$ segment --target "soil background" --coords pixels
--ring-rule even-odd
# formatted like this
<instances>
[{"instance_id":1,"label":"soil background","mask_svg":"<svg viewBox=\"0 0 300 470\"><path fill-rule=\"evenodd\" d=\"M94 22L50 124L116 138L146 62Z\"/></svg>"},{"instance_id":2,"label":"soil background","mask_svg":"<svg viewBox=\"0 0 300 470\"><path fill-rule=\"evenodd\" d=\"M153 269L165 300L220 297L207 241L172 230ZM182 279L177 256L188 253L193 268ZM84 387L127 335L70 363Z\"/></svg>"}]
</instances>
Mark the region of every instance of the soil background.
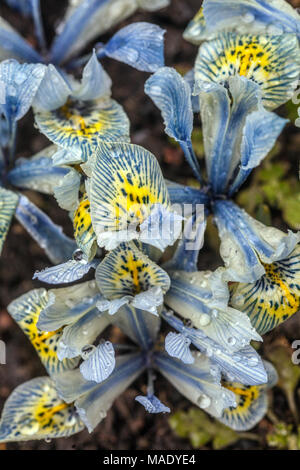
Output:
<instances>
[{"instance_id":1,"label":"soil background","mask_svg":"<svg viewBox=\"0 0 300 470\"><path fill-rule=\"evenodd\" d=\"M20 384L37 376L45 375L45 371L29 341L7 313L6 306L14 299L29 290L43 285L32 279L33 273L51 264L43 252L18 223L14 221L6 242L0 262L0 338L7 344L7 365L0 365L0 411L12 390ZM81 449L87 450L148 449L192 449L189 441L176 437L168 424L168 415L149 415L134 399L136 395L145 392L143 376L116 401L105 419L90 436L86 430L75 436L50 441L32 441L21 443L0 444L0 449L44 450ZM151 101L144 93L144 84L149 74L140 72L124 64L104 59L103 64L113 80L113 97L123 105L130 118L132 142L145 147L156 155L167 178L182 182L193 176L179 149L171 145L164 133L160 114ZM171 7L152 13L139 11L108 34L98 39L104 42L119 28L134 21L146 21L154 23L166 29L165 44L166 65L188 70L192 68L198 48L183 40L182 33L188 22L200 8L201 0L172 0ZM42 149L50 143L33 126L33 117L30 112L20 123L17 156L27 157ZM54 199L26 190L26 195L41 208L58 224L63 226L65 232L72 237L72 226L67 214L58 207ZM53 37L53 29L66 8L66 0L42 0L42 11L49 43ZM159 376L156 385L161 400L174 411L192 406L173 387ZM6 19L31 43L35 43L32 22L6 7L0 0L0 14ZM299 156L299 132L291 125L286 128L281 138L285 149L282 158L295 161L295 169ZM266 345L283 335L289 342L300 337L300 323L298 313L288 322L265 337ZM200 256L200 269L214 269L221 262L210 246L206 244ZM291 417L285 399L279 390L274 391L274 407L282 420L290 423ZM267 448L243 437L232 449L242 449ZM268 421L264 419L253 431L264 437L268 428ZM296 7L300 7L300 0L290 1ZM281 219L274 215L278 226L282 225Z\"/></svg>"}]
</instances>

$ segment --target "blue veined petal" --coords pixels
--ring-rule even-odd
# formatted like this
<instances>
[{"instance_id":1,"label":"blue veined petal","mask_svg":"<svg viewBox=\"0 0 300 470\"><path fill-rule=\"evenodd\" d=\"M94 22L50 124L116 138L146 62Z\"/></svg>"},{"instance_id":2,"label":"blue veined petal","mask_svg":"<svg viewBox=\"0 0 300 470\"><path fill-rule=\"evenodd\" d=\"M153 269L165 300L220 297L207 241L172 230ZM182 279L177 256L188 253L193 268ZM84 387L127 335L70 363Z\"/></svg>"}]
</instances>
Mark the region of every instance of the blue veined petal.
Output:
<instances>
[{"instance_id":1,"label":"blue veined petal","mask_svg":"<svg viewBox=\"0 0 300 470\"><path fill-rule=\"evenodd\" d=\"M106 301L98 303L99 310L105 310L109 309L109 313L114 314L125 303L129 303L134 307L143 310L149 311L150 313L157 314L157 308L163 303L163 295L168 289L170 285L170 279L166 272L148 258L145 254L141 252L132 244L124 244L109 253L99 265L96 270L96 281L100 290Z\"/></svg>"},{"instance_id":2,"label":"blue veined petal","mask_svg":"<svg viewBox=\"0 0 300 470\"><path fill-rule=\"evenodd\" d=\"M35 115L36 122L41 132L47 136L49 140L70 153L75 162L85 162L95 151L100 142L129 141L129 123L128 118L121 106L113 100L106 98L100 98L96 100L82 102L72 98L70 98L63 106L52 111L40 111L36 110Z\"/></svg>"},{"instance_id":3,"label":"blue veined petal","mask_svg":"<svg viewBox=\"0 0 300 470\"><path fill-rule=\"evenodd\" d=\"M277 34L282 37L288 33L293 33L300 34L300 22L298 12L284 0L276 0L271 2L266 0L242 0L238 1L232 0L204 0L203 7L208 31L215 32L224 29L234 29L241 33L262 33Z\"/></svg>"},{"instance_id":4,"label":"blue veined petal","mask_svg":"<svg viewBox=\"0 0 300 470\"><path fill-rule=\"evenodd\" d=\"M130 354L121 356L116 359L116 366L113 372L105 381L100 384L93 382L87 382L82 376L79 370L69 371L63 374L58 374L55 378L57 388L60 395L66 402L70 403L76 400L75 403L76 408L79 413L82 420L91 432L105 416L113 401L142 373L146 366L146 358L144 354Z\"/></svg>"},{"instance_id":5,"label":"blue veined petal","mask_svg":"<svg viewBox=\"0 0 300 470\"><path fill-rule=\"evenodd\" d=\"M69 287L52 289L47 292L49 296L47 305L45 307L41 312L38 323L38 328L47 331L53 331L59 329L60 327L74 323L93 309L95 309L97 301L101 298L99 291L94 281L89 281Z\"/></svg>"},{"instance_id":6,"label":"blue veined petal","mask_svg":"<svg viewBox=\"0 0 300 470\"><path fill-rule=\"evenodd\" d=\"M98 309L92 309L86 314L74 323L64 327L62 336L58 345L57 355L60 360L76 357L82 354L82 349L86 346L93 344L97 338L106 328L110 323L111 317L110 317L104 313L100 313Z\"/></svg>"},{"instance_id":7,"label":"blue veined petal","mask_svg":"<svg viewBox=\"0 0 300 470\"><path fill-rule=\"evenodd\" d=\"M13 318L22 329L29 339L36 350L42 362L49 374L53 374L75 368L79 362L79 358L59 360L57 354L57 347L63 333L62 328L52 332L42 331L38 329L37 324L41 311L46 307L48 300L48 295L46 289L35 289L21 296L9 304L8 311Z\"/></svg>"},{"instance_id":8,"label":"blue veined petal","mask_svg":"<svg viewBox=\"0 0 300 470\"><path fill-rule=\"evenodd\" d=\"M193 354L195 359L194 364L184 364L179 360L171 357L164 353L155 352L153 356L154 364L158 369L172 384L178 391L199 407L204 409L215 416L220 417L224 409L235 404L235 398L232 392L222 387L220 381L220 373L217 374L211 373L211 361L207 358L203 357L199 358L197 354Z\"/></svg>"},{"instance_id":9,"label":"blue veined petal","mask_svg":"<svg viewBox=\"0 0 300 470\"><path fill-rule=\"evenodd\" d=\"M15 120L21 119L27 112L32 104L35 95L39 87L47 68L41 64L19 64L16 60L12 59L0 62L0 82L3 82L5 86L5 102L0 104L0 109L10 123Z\"/></svg>"},{"instance_id":10,"label":"blue veined petal","mask_svg":"<svg viewBox=\"0 0 300 470\"><path fill-rule=\"evenodd\" d=\"M239 189L254 168L259 165L263 159L272 148L275 143L277 138L288 120L282 118L273 113L263 110L258 110L247 116L245 126L243 131L243 135L241 147L241 165L238 173L234 181L229 189L229 194L231 195Z\"/></svg>"},{"instance_id":11,"label":"blue veined petal","mask_svg":"<svg viewBox=\"0 0 300 470\"><path fill-rule=\"evenodd\" d=\"M166 180L167 187L169 194L171 204L192 204L194 209L197 204L209 204L209 199L208 195L199 189L193 187L181 185L181 184Z\"/></svg>"},{"instance_id":12,"label":"blue veined petal","mask_svg":"<svg viewBox=\"0 0 300 470\"><path fill-rule=\"evenodd\" d=\"M191 352L189 347L192 341L187 337L180 333L179 334L171 332L165 337L165 349L168 354L173 357L180 359L183 363L188 364L194 363L194 358Z\"/></svg>"},{"instance_id":13,"label":"blue veined petal","mask_svg":"<svg viewBox=\"0 0 300 470\"><path fill-rule=\"evenodd\" d=\"M82 79L81 83L79 87L73 91L73 95L76 99L85 101L92 100L96 99L101 97L110 96L111 92L111 87L112 83L110 78L101 65L97 58L96 54L94 49L92 56L85 67L83 71Z\"/></svg>"},{"instance_id":14,"label":"blue veined petal","mask_svg":"<svg viewBox=\"0 0 300 470\"><path fill-rule=\"evenodd\" d=\"M140 233L137 229L149 216L158 204L170 211L170 204L167 190L160 167L155 157L149 152L140 146L129 144L116 143L110 144L100 143L96 152L96 160L93 166L90 187L91 214L93 226L97 236L98 245L109 250L113 249L123 242L140 238ZM174 243L171 237L169 242ZM155 246L158 240L154 240Z\"/></svg>"},{"instance_id":15,"label":"blue veined petal","mask_svg":"<svg viewBox=\"0 0 300 470\"><path fill-rule=\"evenodd\" d=\"M11 191L5 189L0 187L0 255L10 226L11 220L15 212L19 199L18 195L17 195Z\"/></svg>"},{"instance_id":16,"label":"blue veined petal","mask_svg":"<svg viewBox=\"0 0 300 470\"><path fill-rule=\"evenodd\" d=\"M267 109L273 109L289 100L297 87L300 68L300 58L298 41L296 36L291 34L279 35L240 35L228 32L219 34L214 40L204 43L199 50L195 65L195 80L219 83L224 83L231 76L235 75L244 77L258 84L262 92L263 104Z\"/></svg>"},{"instance_id":17,"label":"blue veined petal","mask_svg":"<svg viewBox=\"0 0 300 470\"><path fill-rule=\"evenodd\" d=\"M39 152L38 156L35 156L29 159L21 158L17 160L14 168L8 173L7 178L10 184L19 188L32 189L45 194L53 194L54 188L61 182L68 171L68 169L54 166L50 155L47 155L49 149L45 149L45 152ZM55 150L51 145L50 149L54 154Z\"/></svg>"},{"instance_id":18,"label":"blue veined petal","mask_svg":"<svg viewBox=\"0 0 300 470\"><path fill-rule=\"evenodd\" d=\"M298 243L293 251L284 259L268 264L264 264L265 273L260 279L253 283L240 283L231 285L231 305L246 313L249 317L253 325L259 334L264 334L288 319L293 315L298 312L300 304L300 246Z\"/></svg>"},{"instance_id":19,"label":"blue veined petal","mask_svg":"<svg viewBox=\"0 0 300 470\"><path fill-rule=\"evenodd\" d=\"M196 272L174 271L170 273L171 281L171 286L165 297L165 304L184 318L190 321L194 327L201 331L207 336L224 347L228 351L235 352L249 344L251 340L261 341L261 337L256 333L250 322L248 317L243 313L228 306L229 294L227 284L222 280L223 272L222 268L213 273L209 272Z\"/></svg>"},{"instance_id":20,"label":"blue veined petal","mask_svg":"<svg viewBox=\"0 0 300 470\"><path fill-rule=\"evenodd\" d=\"M144 0L82 0L75 5L68 8L66 18L63 22L60 35L56 39L52 47L52 53L51 62L59 63L64 62L73 55L81 50L91 41L134 13L138 6L146 10L152 11L167 6L170 0L154 0L150 3Z\"/></svg>"},{"instance_id":21,"label":"blue veined petal","mask_svg":"<svg viewBox=\"0 0 300 470\"><path fill-rule=\"evenodd\" d=\"M220 370L225 377L232 381L237 381L247 385L256 385L265 383L267 380L266 374L262 360L255 350L250 346L246 346L235 352L229 351L221 344L213 340L207 336L200 330L187 326L178 318L169 311L162 311L162 318L171 326L184 335L189 338L192 343L199 351L207 356L218 367L212 366L212 372Z\"/></svg>"},{"instance_id":22,"label":"blue veined petal","mask_svg":"<svg viewBox=\"0 0 300 470\"><path fill-rule=\"evenodd\" d=\"M273 227L269 227L254 219L232 202L228 201L217 201L214 206L214 212L216 224L217 224L221 241L220 253L226 267L224 275L227 280L246 283L250 282L254 282L262 277L265 272L264 264L269 264L274 262L283 260L289 256L299 241L299 234L296 234L291 231L287 234Z\"/></svg>"},{"instance_id":23,"label":"blue veined petal","mask_svg":"<svg viewBox=\"0 0 300 470\"><path fill-rule=\"evenodd\" d=\"M184 78L190 86L191 92L192 108L194 113L198 113L200 112L200 108L199 97L194 95L193 94L195 82L194 71L194 69L191 69L190 71L185 74Z\"/></svg>"},{"instance_id":24,"label":"blue veined petal","mask_svg":"<svg viewBox=\"0 0 300 470\"><path fill-rule=\"evenodd\" d=\"M275 385L277 381L277 374L273 366L265 360L264 362L265 367L268 374L268 383L260 386L246 386L242 384L234 382L228 382L224 381L223 385L226 389L231 391L235 394L237 406L235 407L230 407L224 410L222 416L218 420L237 431L244 431L253 428L263 417L266 414L268 405L267 394L267 390Z\"/></svg>"},{"instance_id":25,"label":"blue veined petal","mask_svg":"<svg viewBox=\"0 0 300 470\"><path fill-rule=\"evenodd\" d=\"M68 237L62 232L62 228L52 222L50 218L24 196L21 196L16 209L15 215L18 220L24 227L27 231L34 239L45 251L50 260L55 264L61 263L70 259L74 251L77 247L75 242Z\"/></svg>"},{"instance_id":26,"label":"blue veined petal","mask_svg":"<svg viewBox=\"0 0 300 470\"><path fill-rule=\"evenodd\" d=\"M184 39L196 45L200 45L204 40L212 39L215 35L215 31L208 32L206 25L206 22L204 16L203 7L201 7L193 19L190 21L183 34Z\"/></svg>"},{"instance_id":27,"label":"blue veined petal","mask_svg":"<svg viewBox=\"0 0 300 470\"><path fill-rule=\"evenodd\" d=\"M72 89L58 69L54 65L50 64L47 67L44 77L36 94L34 99L33 104L36 110L41 111L45 110L48 111L52 111L64 105L68 97L72 93Z\"/></svg>"},{"instance_id":28,"label":"blue veined petal","mask_svg":"<svg viewBox=\"0 0 300 470\"><path fill-rule=\"evenodd\" d=\"M152 394L153 395L142 396L138 396L134 399L138 402L142 405L143 405L146 410L150 413L154 414L161 413L170 413L170 408L164 405L156 396Z\"/></svg>"},{"instance_id":29,"label":"blue veined petal","mask_svg":"<svg viewBox=\"0 0 300 470\"><path fill-rule=\"evenodd\" d=\"M46 268L41 271L36 271L32 279L37 279L40 281L50 284L64 284L74 282L82 278L91 268L95 269L99 262L99 260L94 260L91 262L87 262L84 260L78 261L74 260L70 260L65 263L57 265L52 267Z\"/></svg>"},{"instance_id":30,"label":"blue veined petal","mask_svg":"<svg viewBox=\"0 0 300 470\"><path fill-rule=\"evenodd\" d=\"M64 25L60 34L55 39L52 45L50 56L50 62L59 64L65 61L75 52L77 52L87 44L94 36L94 31L88 33L88 38L83 31L90 29L93 29L93 23L97 18L98 14L103 14L102 7L110 1L106 0L84 0L79 3L76 9L71 10L71 12ZM96 34L100 34L101 30L100 27Z\"/></svg>"},{"instance_id":31,"label":"blue veined petal","mask_svg":"<svg viewBox=\"0 0 300 470\"><path fill-rule=\"evenodd\" d=\"M78 208L79 204L79 193L81 182L81 174L73 168L69 168L61 180L58 185L55 186L53 190L54 196L58 203L60 207L66 210L70 211L74 211ZM57 166L53 165L54 169ZM56 168L60 168L59 166Z\"/></svg>"},{"instance_id":32,"label":"blue veined petal","mask_svg":"<svg viewBox=\"0 0 300 470\"><path fill-rule=\"evenodd\" d=\"M26 61L30 63L43 62L42 57L13 29L4 19L0 17L0 60L9 59L13 57L22 60Z\"/></svg>"},{"instance_id":33,"label":"blue veined petal","mask_svg":"<svg viewBox=\"0 0 300 470\"><path fill-rule=\"evenodd\" d=\"M84 427L73 404L67 404L59 397L53 382L49 377L39 377L22 384L14 390L5 403L0 423L0 442L21 441L62 437L66 437L81 431Z\"/></svg>"},{"instance_id":34,"label":"blue veined petal","mask_svg":"<svg viewBox=\"0 0 300 470\"><path fill-rule=\"evenodd\" d=\"M150 23L142 22L137 22L126 26L117 32L104 47L100 49L100 55L104 54L112 58L128 64L139 70L150 72L154 72L159 68L164 66L164 35L165 31L158 26Z\"/></svg>"},{"instance_id":35,"label":"blue veined petal","mask_svg":"<svg viewBox=\"0 0 300 470\"><path fill-rule=\"evenodd\" d=\"M197 272L198 256L204 242L204 235L206 227L206 220L203 214L196 214L189 217L184 227L183 238L179 240L176 250L171 259L162 266L168 271L174 270L179 271Z\"/></svg>"},{"instance_id":36,"label":"blue veined petal","mask_svg":"<svg viewBox=\"0 0 300 470\"><path fill-rule=\"evenodd\" d=\"M141 346L146 351L152 347L157 339L161 322L160 317L155 315L150 315L142 310L134 308L128 305L124 305L115 315L111 317L111 322L117 325L121 330L125 334L133 341Z\"/></svg>"},{"instance_id":37,"label":"blue veined petal","mask_svg":"<svg viewBox=\"0 0 300 470\"><path fill-rule=\"evenodd\" d=\"M197 92L200 92L200 105L203 128L204 144L206 160L206 164L209 180L216 195L224 193L232 175L241 158L241 137L247 116L261 105L261 93L258 85L243 77L236 76L228 78L228 88L219 84L204 82L197 82Z\"/></svg>"},{"instance_id":38,"label":"blue veined petal","mask_svg":"<svg viewBox=\"0 0 300 470\"><path fill-rule=\"evenodd\" d=\"M145 85L145 93L149 95L161 112L164 120L165 128L166 133L180 143L184 151L186 157L197 178L201 180L201 175L199 163L192 149L191 138L193 127L193 114L191 98L190 86L176 70L169 67L162 67L149 78Z\"/></svg>"},{"instance_id":39,"label":"blue veined petal","mask_svg":"<svg viewBox=\"0 0 300 470\"><path fill-rule=\"evenodd\" d=\"M83 377L88 381L93 381L97 383L100 383L107 379L112 373L115 367L115 353L114 348L111 342L107 341L103 341L92 351L88 358L84 360L80 366L80 371Z\"/></svg>"}]
</instances>

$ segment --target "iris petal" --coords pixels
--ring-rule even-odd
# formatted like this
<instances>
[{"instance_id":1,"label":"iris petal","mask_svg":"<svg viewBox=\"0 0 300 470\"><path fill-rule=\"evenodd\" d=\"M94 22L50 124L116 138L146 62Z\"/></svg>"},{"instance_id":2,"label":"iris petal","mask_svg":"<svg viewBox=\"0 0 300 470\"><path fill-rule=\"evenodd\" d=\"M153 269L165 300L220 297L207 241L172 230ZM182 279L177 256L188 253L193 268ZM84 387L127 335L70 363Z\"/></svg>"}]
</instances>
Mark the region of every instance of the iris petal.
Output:
<instances>
[{"instance_id":1,"label":"iris petal","mask_svg":"<svg viewBox=\"0 0 300 470\"><path fill-rule=\"evenodd\" d=\"M69 436L82 430L84 426L79 417L73 405L64 403L59 397L57 392L51 379L47 377L39 377L25 383L16 388L5 403L0 424L0 442L19 441L63 437Z\"/></svg>"},{"instance_id":2,"label":"iris petal","mask_svg":"<svg viewBox=\"0 0 300 470\"><path fill-rule=\"evenodd\" d=\"M0 255L2 250L6 236L10 226L11 220L16 208L19 199L17 195L11 191L5 189L0 187Z\"/></svg>"},{"instance_id":3,"label":"iris petal","mask_svg":"<svg viewBox=\"0 0 300 470\"><path fill-rule=\"evenodd\" d=\"M235 394L237 406L229 408L224 410L222 417L218 419L223 423L235 430L240 431L244 431L253 428L263 417L266 413L268 404L267 395L267 389L273 386L276 382L276 371L270 363L265 362L265 366L268 373L268 382L266 385L256 386L245 386L239 383L223 382L223 386L227 389L232 391Z\"/></svg>"},{"instance_id":4,"label":"iris petal","mask_svg":"<svg viewBox=\"0 0 300 470\"><path fill-rule=\"evenodd\" d=\"M29 339L39 355L42 362L50 374L57 373L66 370L75 368L79 362L79 358L71 359L67 359L60 361L57 356L57 347L63 333L62 328L52 332L46 332L38 329L37 324L41 311L46 307L48 300L48 295L46 289L37 289L28 292L12 302L8 307L9 312L16 322L17 322Z\"/></svg>"},{"instance_id":5,"label":"iris petal","mask_svg":"<svg viewBox=\"0 0 300 470\"><path fill-rule=\"evenodd\" d=\"M300 67L299 48L296 36L287 34L282 36L240 35L233 33L222 33L215 39L202 45L199 50L195 65L195 80L211 81L218 83L226 81L229 76L236 75L244 76L258 84L262 90L264 106L268 109L273 109L289 100L292 96L297 85Z\"/></svg>"},{"instance_id":6,"label":"iris petal","mask_svg":"<svg viewBox=\"0 0 300 470\"><path fill-rule=\"evenodd\" d=\"M260 334L264 334L288 319L298 311L300 307L300 245L298 244L288 257L270 264L264 264L265 274L258 280L254 283L241 283L232 285L231 303L234 307L239 309L248 314L252 324Z\"/></svg>"}]
</instances>

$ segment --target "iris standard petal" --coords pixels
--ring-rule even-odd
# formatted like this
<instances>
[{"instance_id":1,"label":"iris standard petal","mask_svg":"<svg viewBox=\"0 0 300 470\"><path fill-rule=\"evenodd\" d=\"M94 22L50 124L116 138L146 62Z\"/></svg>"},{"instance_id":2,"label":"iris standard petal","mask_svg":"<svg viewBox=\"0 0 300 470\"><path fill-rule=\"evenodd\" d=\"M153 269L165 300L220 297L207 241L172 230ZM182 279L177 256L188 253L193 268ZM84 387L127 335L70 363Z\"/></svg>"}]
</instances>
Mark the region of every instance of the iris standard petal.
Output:
<instances>
[{"instance_id":1,"label":"iris standard petal","mask_svg":"<svg viewBox=\"0 0 300 470\"><path fill-rule=\"evenodd\" d=\"M80 366L80 371L84 378L88 381L93 381L97 383L101 383L109 377L113 371L115 367L115 353L114 348L111 342L107 341L103 341L96 347L82 363Z\"/></svg>"},{"instance_id":2,"label":"iris standard petal","mask_svg":"<svg viewBox=\"0 0 300 470\"><path fill-rule=\"evenodd\" d=\"M264 0L204 0L204 13L208 30L212 32L223 30L233 29L241 33L262 33L277 34L282 37L288 33L294 33L300 36L300 22L298 12L289 3L284 0L272 0L272 2Z\"/></svg>"},{"instance_id":3,"label":"iris standard petal","mask_svg":"<svg viewBox=\"0 0 300 470\"><path fill-rule=\"evenodd\" d=\"M247 116L243 133L241 148L241 163L240 168L229 190L230 195L237 191L247 178L251 172L253 168L257 167L275 144L277 138L288 120L282 118L273 113L260 109Z\"/></svg>"},{"instance_id":4,"label":"iris standard petal","mask_svg":"<svg viewBox=\"0 0 300 470\"><path fill-rule=\"evenodd\" d=\"M162 67L149 78L145 85L145 91L150 97L161 111L165 126L165 132L171 137L178 141L182 147L188 162L193 170L197 178L201 180L201 175L199 163L192 149L191 137L193 128L193 118L194 118L192 106L190 87L186 80L174 69L169 67Z\"/></svg>"},{"instance_id":5,"label":"iris standard petal","mask_svg":"<svg viewBox=\"0 0 300 470\"><path fill-rule=\"evenodd\" d=\"M214 212L216 224L217 224L221 241L220 253L226 267L226 271L224 275L227 280L239 282L254 282L262 277L265 272L264 265L283 260L288 257L295 247L299 240L299 235L289 231L287 234L275 228L266 226L248 215L245 211L241 209L232 202L228 201L217 201L214 206Z\"/></svg>"},{"instance_id":6,"label":"iris standard petal","mask_svg":"<svg viewBox=\"0 0 300 470\"><path fill-rule=\"evenodd\" d=\"M31 105L43 78L46 70L45 66L41 64L19 64L16 60L12 59L10 60L6 60L0 63L0 81L4 83L5 87L5 102L0 104L0 108L6 118L10 123L23 117L29 109Z\"/></svg>"},{"instance_id":7,"label":"iris standard petal","mask_svg":"<svg viewBox=\"0 0 300 470\"><path fill-rule=\"evenodd\" d=\"M52 111L64 105L67 99L72 93L72 89L70 85L66 80L61 72L53 65L49 64L46 69L45 74L38 90L33 101L33 105L36 111Z\"/></svg>"},{"instance_id":8,"label":"iris standard petal","mask_svg":"<svg viewBox=\"0 0 300 470\"><path fill-rule=\"evenodd\" d=\"M241 141L243 134L246 120L250 113L256 111L261 104L261 93L258 85L244 77L235 76L228 78L227 87L217 83L197 82L195 92L199 93L201 116L203 126L204 144L207 172L210 183L215 194L222 194L226 193L228 184L236 168L240 162L241 156Z\"/></svg>"},{"instance_id":9,"label":"iris standard petal","mask_svg":"<svg viewBox=\"0 0 300 470\"><path fill-rule=\"evenodd\" d=\"M48 290L48 300L47 304L42 310L39 318L38 327L46 331L53 331L63 326L74 323L93 309L96 309L96 303L100 300L101 296L97 287L94 281L88 281L74 286Z\"/></svg>"},{"instance_id":10,"label":"iris standard petal","mask_svg":"<svg viewBox=\"0 0 300 470\"><path fill-rule=\"evenodd\" d=\"M159 68L164 66L164 36L165 30L154 24L143 22L137 22L126 26L117 32L99 52L109 57L130 65L139 70L149 72L154 72Z\"/></svg>"},{"instance_id":11,"label":"iris standard petal","mask_svg":"<svg viewBox=\"0 0 300 470\"><path fill-rule=\"evenodd\" d=\"M166 406L154 395L149 395L145 396L138 396L134 399L138 402L150 413L155 413L153 414L162 413L170 413L171 409Z\"/></svg>"},{"instance_id":12,"label":"iris standard petal","mask_svg":"<svg viewBox=\"0 0 300 470\"><path fill-rule=\"evenodd\" d=\"M64 327L62 336L58 346L57 354L60 360L67 358L72 358L82 354L83 348L94 343L96 339L105 329L110 323L111 317L104 313L100 313L98 309L92 309L86 314L74 323Z\"/></svg>"}]
</instances>

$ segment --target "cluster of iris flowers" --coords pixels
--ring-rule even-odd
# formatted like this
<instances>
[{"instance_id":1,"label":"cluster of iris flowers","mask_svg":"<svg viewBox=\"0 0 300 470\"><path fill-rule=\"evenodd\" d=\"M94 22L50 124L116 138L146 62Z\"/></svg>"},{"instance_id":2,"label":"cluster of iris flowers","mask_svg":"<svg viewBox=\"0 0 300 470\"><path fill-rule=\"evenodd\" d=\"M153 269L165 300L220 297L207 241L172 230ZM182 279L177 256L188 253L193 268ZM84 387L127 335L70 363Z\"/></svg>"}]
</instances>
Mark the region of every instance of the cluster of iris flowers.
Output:
<instances>
[{"instance_id":1,"label":"cluster of iris flowers","mask_svg":"<svg viewBox=\"0 0 300 470\"><path fill-rule=\"evenodd\" d=\"M35 273L34 277L55 287L34 289L8 305L8 311L30 339L49 375L21 384L11 395L5 404L0 425L0 441L11 441L69 436L87 427L90 433L106 415L114 400L140 375L147 373L147 392L135 398L150 413L170 412L170 408L161 402L155 386L156 372L160 373L193 403L235 430L251 429L263 416L267 408L267 390L276 383L277 375L272 365L262 359L250 343L297 313L300 301L300 257L299 234L265 226L235 204L234 195L271 149L287 121L274 113L275 109L290 99L297 87L300 69L300 22L298 13L284 0L204 0L203 7L187 27L184 38L200 46L194 68L184 77L163 63L163 30L147 23L134 23L122 29L105 45L97 45L89 57L73 58L78 49L62 48L61 44L74 35L74 25L84 21L83 32L88 23L79 6L90 3L94 8L115 2L79 1L74 13L70 13L45 62L20 64L13 59L0 62L1 139L3 158L3 183L20 188L28 188L54 195L60 207L68 211L74 225L74 240L68 239L27 199L19 193L1 187L0 234L4 240L13 213L46 251L54 266ZM198 181L198 186L188 187L164 179L157 160L149 151L130 142L128 119L122 107L111 98L111 81L98 60L105 55L153 73L145 84L145 92L161 111L167 134L179 143ZM32 105L37 127L53 144L31 159L19 161L11 170L17 122ZM207 220L212 214L221 240L220 251L224 264L214 271L197 271ZM205 169L201 168L192 141L194 113L200 113L205 151ZM118 326L130 341L121 345L102 339L102 333L111 325ZM85 62L81 82L72 77L69 70ZM78 283L91 269L95 271L94 279ZM171 331L162 335L162 324ZM156 2L157 8L167 2Z\"/></svg>"}]
</instances>

